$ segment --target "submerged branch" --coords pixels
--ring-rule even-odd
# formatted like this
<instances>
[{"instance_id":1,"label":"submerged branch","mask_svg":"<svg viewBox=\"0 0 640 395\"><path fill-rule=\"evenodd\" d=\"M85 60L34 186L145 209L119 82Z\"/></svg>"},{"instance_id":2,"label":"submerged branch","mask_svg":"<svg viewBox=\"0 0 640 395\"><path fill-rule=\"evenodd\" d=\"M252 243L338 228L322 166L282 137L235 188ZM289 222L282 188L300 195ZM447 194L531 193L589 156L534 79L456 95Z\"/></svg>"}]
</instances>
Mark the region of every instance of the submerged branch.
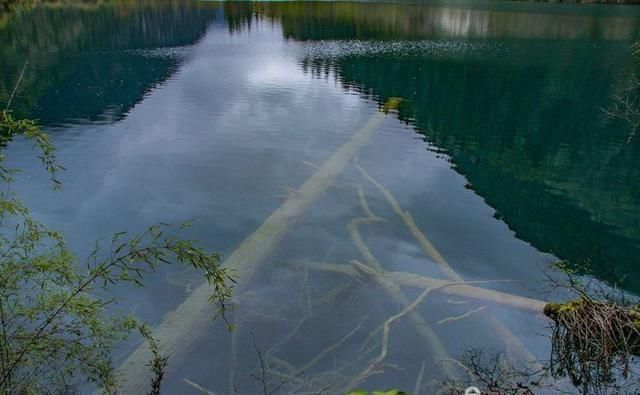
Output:
<instances>
[{"instance_id":1,"label":"submerged branch","mask_svg":"<svg viewBox=\"0 0 640 395\"><path fill-rule=\"evenodd\" d=\"M409 211L403 210L397 200L392 193L366 171L360 164L358 158L355 158L355 164L362 176L375 186L386 199L393 210L402 220L413 236L427 255L431 257L439 266L445 276L454 281L460 282L464 282L463 278L456 272L434 245L419 228ZM536 359L521 341L501 322L494 317L489 311L484 316L487 323L492 329L501 335L501 337L508 349L521 358L530 361L535 361Z\"/></svg>"},{"instance_id":2,"label":"submerged branch","mask_svg":"<svg viewBox=\"0 0 640 395\"><path fill-rule=\"evenodd\" d=\"M313 271L332 273L348 276L363 282L376 282L375 277L381 277L400 286L422 289L439 286L450 283L450 281L436 279L412 273L402 272L378 272L370 270L364 265L356 261L352 261L351 265L304 261L293 261L288 264L296 266L301 266ZM445 294L471 298L541 314L546 302L508 293L483 288L473 285L470 281L439 290ZM485 281L482 283L500 282L496 281Z\"/></svg>"},{"instance_id":3,"label":"submerged branch","mask_svg":"<svg viewBox=\"0 0 640 395\"><path fill-rule=\"evenodd\" d=\"M383 272L383 268L372 253L361 236L359 229L359 225L374 223L384 221L383 219L375 215L370 209L366 201L362 188L358 186L358 194L361 206L367 216L350 220L347 226L350 235L354 243L365 259L367 266L359 264L365 269L374 273ZM446 349L438 336L425 319L419 313L410 308L407 312L417 332L425 341L430 347L435 359L448 358L448 354ZM375 281L388 295L396 304L405 308L411 306L411 302L397 285L379 276L372 276ZM446 376L453 377L454 373L446 366L442 368Z\"/></svg>"},{"instance_id":4,"label":"submerged branch","mask_svg":"<svg viewBox=\"0 0 640 395\"><path fill-rule=\"evenodd\" d=\"M438 286L427 288L410 304L407 306L400 312L390 317L384 322L383 327L382 345L379 355L372 361L370 363L367 368L354 378L348 387L348 391L353 389L367 378L380 370L388 354L390 330L393 324L413 311L420 304L425 300L428 295L437 290L456 285L456 283L449 283Z\"/></svg>"},{"instance_id":5,"label":"submerged branch","mask_svg":"<svg viewBox=\"0 0 640 395\"><path fill-rule=\"evenodd\" d=\"M309 207L322 195L338 176L357 155L359 151L368 141L385 117L383 113L377 113L344 144L298 189L297 194L286 201L266 219L264 223L243 241L224 263L224 267L228 269L237 283L236 291L241 293L259 266L277 247ZM210 307L209 301L210 287L206 284L199 287L172 312L166 315L162 323L155 329L154 334L163 348L172 355L172 363L177 366L181 365L210 325L208 311ZM122 364L119 370L126 380L123 392L138 393L144 390L146 381L145 372L141 368L149 357L148 351L139 346Z\"/></svg>"}]
</instances>

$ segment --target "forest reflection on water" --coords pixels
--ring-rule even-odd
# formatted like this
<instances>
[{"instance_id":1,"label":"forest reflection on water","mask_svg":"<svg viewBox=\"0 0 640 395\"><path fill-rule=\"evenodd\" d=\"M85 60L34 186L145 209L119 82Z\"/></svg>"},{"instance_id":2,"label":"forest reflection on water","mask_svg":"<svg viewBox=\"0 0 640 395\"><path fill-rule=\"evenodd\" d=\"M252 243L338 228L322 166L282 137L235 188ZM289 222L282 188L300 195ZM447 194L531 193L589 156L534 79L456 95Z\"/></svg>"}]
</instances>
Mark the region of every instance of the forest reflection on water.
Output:
<instances>
[{"instance_id":1,"label":"forest reflection on water","mask_svg":"<svg viewBox=\"0 0 640 395\"><path fill-rule=\"evenodd\" d=\"M232 3L158 1L105 3L81 10L71 7L35 8L0 27L2 68L1 98L7 98L27 52L32 69L14 103L25 113L37 117L51 130L67 171L64 190L53 195L36 182L37 166L19 158L15 164L26 171L17 184L30 206L52 226L63 230L78 249L103 235L157 221L196 219L193 237L228 255L308 179L315 169L395 97L401 99L360 153L361 167L393 195L455 271L468 280L516 280L527 283L489 283L486 288L539 298L540 267L557 257L576 264L588 260L594 277L640 292L640 204L639 142L627 142L629 126L606 118L602 111L638 66L628 47L638 38L638 13L631 9L511 3L426 5L415 3ZM366 258L353 242L352 220L366 216L386 219L363 227L361 238L386 270L443 278L436 256L424 252L380 191L353 165L349 165L250 281L238 313L243 317L237 337L235 369L229 373L229 336L206 337L172 375L167 389L185 392L184 377L224 394L237 384L246 392L260 383L247 377L257 364L251 332L278 372L292 376L309 364L301 378L347 384L375 354L368 336L398 307L388 294L368 285L355 286L338 275L308 273L292 268L301 261L343 264ZM474 314L463 324L445 321L485 306L439 294L418 309L440 337L446 351L456 357L465 346L482 345L496 352L505 348L495 331ZM368 386L408 388L428 359L430 385L441 377L427 349L416 346L415 323L401 322L394 329L392 367L366 381ZM168 269L151 282L143 297L127 289L123 293L142 316L155 324L192 292L192 277L176 269ZM526 313L488 304L498 320L539 358L546 358L545 322ZM28 146L18 144L9 154L27 158ZM334 343L327 359L313 359ZM420 293L410 289L406 296L411 301ZM343 367L362 355L362 363ZM478 328L470 339L468 326ZM36 23L42 31L26 29Z\"/></svg>"},{"instance_id":2,"label":"forest reflection on water","mask_svg":"<svg viewBox=\"0 0 640 395\"><path fill-rule=\"evenodd\" d=\"M300 3L229 6L225 13L231 25L250 28L252 15L266 16L282 23L285 36L308 43L300 65L313 76L334 75L346 89L357 91L382 103L389 97L403 97L399 118L415 126L436 149L449 154L456 170L466 177L470 185L521 238L546 251L574 263L590 262L598 277L636 291L640 290L637 260L640 244L638 201L640 190L638 139L627 144L628 125L607 119L602 110L612 106L612 97L633 83L631 75L637 68L637 61L630 56L629 46L638 35L638 18L631 15L609 15L608 11L568 13L569 8L539 6L534 13L521 12L524 6L510 3L495 5L493 9L423 7L418 5L386 4L371 8L352 4L318 5L312 11Z\"/></svg>"}]
</instances>

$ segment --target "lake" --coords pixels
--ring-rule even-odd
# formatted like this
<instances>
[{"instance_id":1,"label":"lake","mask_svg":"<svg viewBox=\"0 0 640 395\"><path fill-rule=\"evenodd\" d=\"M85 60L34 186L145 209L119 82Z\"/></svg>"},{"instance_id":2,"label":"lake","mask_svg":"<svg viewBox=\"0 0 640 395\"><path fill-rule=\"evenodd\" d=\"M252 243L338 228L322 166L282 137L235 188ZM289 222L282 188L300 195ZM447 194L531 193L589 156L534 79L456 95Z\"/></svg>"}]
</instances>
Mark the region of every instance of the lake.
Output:
<instances>
[{"instance_id":1,"label":"lake","mask_svg":"<svg viewBox=\"0 0 640 395\"><path fill-rule=\"evenodd\" d=\"M422 2L276 2L120 1L41 6L0 17L0 102L6 103L27 59L29 64L12 104L18 114L37 118L54 140L62 166L62 189L54 192L29 143L17 138L5 151L11 166L22 169L13 185L37 219L62 232L79 257L87 256L97 240L120 231L136 233L155 223L194 222L184 235L229 258L239 280L231 333L220 322L209 324L198 273L173 265L148 275L145 288L120 287L118 309L135 313L153 326L164 325L178 347L170 349L166 393L201 393L197 386L218 394L263 393L262 379L282 393L340 393L349 388L396 388L428 394L460 366L455 360L474 347L521 361L549 359L549 321L541 314L513 304L516 297L549 300L548 278L559 274L548 265L562 259L581 274L636 295L640 292L640 143L629 123L606 115L633 85L640 63L632 47L640 37L640 9L626 6L580 5L455 0ZM133 340L114 357L134 383L146 368L128 357L140 342ZM449 285L424 295L411 281L473 281L471 291ZM421 297L419 304L389 324L388 342L383 342L383 324Z\"/></svg>"}]
</instances>

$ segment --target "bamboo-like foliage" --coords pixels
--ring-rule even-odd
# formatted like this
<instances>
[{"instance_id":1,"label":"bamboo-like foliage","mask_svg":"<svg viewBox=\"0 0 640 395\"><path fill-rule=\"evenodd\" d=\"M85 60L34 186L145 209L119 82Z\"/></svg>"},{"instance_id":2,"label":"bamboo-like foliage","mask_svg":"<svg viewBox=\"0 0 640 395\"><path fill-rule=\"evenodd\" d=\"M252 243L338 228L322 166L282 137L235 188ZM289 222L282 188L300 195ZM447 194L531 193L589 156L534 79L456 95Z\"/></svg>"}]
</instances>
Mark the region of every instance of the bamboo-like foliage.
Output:
<instances>
[{"instance_id":1,"label":"bamboo-like foliage","mask_svg":"<svg viewBox=\"0 0 640 395\"><path fill-rule=\"evenodd\" d=\"M145 273L155 270L161 264L184 264L202 272L211 287L212 314L225 314L229 308L227 301L231 294L231 283L226 271L219 266L220 256L200 249L193 241L180 239L180 234L189 224L174 228L165 224L153 225L139 235L128 237L126 233L117 233L106 243L98 243L85 262L80 261L67 247L61 235L35 220L10 188L12 175L16 172L4 166L4 156L0 156L0 180L7 187L0 195L0 393L67 393L76 391L80 386L89 383L108 393L117 393L118 381L113 369L111 353L115 346L137 330L149 344L152 357L148 364L153 374L148 393L158 394L165 368L169 362L148 330L134 317L110 313L108 307L113 301L107 294L110 287L123 282L142 286ZM35 121L14 119L8 110L0 114L0 143L5 146L18 134L32 141L55 188L61 184L55 176L61 168L57 163L53 145Z\"/></svg>"}]
</instances>

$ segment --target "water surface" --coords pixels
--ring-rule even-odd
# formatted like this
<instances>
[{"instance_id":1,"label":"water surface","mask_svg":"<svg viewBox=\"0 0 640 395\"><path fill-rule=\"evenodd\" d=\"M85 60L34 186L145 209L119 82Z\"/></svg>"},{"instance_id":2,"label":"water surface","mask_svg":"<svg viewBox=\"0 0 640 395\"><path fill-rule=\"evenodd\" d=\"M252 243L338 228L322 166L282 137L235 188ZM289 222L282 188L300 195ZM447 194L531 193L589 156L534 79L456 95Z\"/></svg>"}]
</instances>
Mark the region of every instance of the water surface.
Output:
<instances>
[{"instance_id":1,"label":"water surface","mask_svg":"<svg viewBox=\"0 0 640 395\"><path fill-rule=\"evenodd\" d=\"M121 230L136 232L153 223L195 220L187 236L227 256L364 125L380 114L389 98L402 98L398 109L386 115L357 157L363 169L387 189L459 275L466 280L515 280L482 285L524 296L544 298L541 268L558 258L589 266L596 279L636 293L640 290L640 146L637 138L628 143L629 126L603 116L614 95L624 89L638 64L628 48L638 38L639 15L635 8L514 3L443 2L433 3L235 3L154 1L150 2L115 2L85 7L39 7L7 16L0 25L0 99L7 99L25 60L30 63L13 105L19 113L38 118L54 138L64 171L62 191L52 192L28 144L18 139L7 150L12 164L22 169L16 187L38 219L62 231L81 257L93 247L93 241ZM339 345L282 388L282 392L320 391L336 393L376 355L376 349L365 355L367 335L399 309L386 293L371 284L351 284L341 275L303 271L292 263L304 261L347 265L352 259L366 261L348 230L349 221L366 216L359 190L372 213L386 220L360 226L363 240L384 269L445 279L435 259L423 250L380 191L352 163L299 219L276 251L263 261L238 304L236 363L231 364L231 335L218 326L200 340L190 359L173 365L167 381L167 393L195 393L184 377L217 393L260 391L260 382L252 377L258 361L254 345L299 369L337 341ZM478 313L457 321L442 321L486 306L537 358L548 358L547 321L533 314L465 298L434 294L417 309L439 336L451 357L458 357L467 347L482 347L491 352L505 352L505 343ZM394 327L387 367L363 383L364 388L398 387L411 391L423 361L427 367L425 386L442 379L441 364L417 335L411 321L402 320ZM172 266L150 277L144 290L120 289L121 306L156 325L189 295L200 280L191 272ZM295 369L273 363L271 375L295 373ZM416 290L405 290L409 300L417 296Z\"/></svg>"}]
</instances>

